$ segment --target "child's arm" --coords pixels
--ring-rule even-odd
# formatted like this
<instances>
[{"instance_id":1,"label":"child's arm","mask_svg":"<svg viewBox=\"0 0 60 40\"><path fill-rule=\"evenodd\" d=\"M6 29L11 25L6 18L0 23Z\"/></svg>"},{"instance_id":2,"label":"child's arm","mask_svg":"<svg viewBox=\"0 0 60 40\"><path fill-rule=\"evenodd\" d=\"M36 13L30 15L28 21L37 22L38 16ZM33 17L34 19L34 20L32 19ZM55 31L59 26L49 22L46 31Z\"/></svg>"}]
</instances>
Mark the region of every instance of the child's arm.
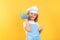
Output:
<instances>
[{"instance_id":1,"label":"child's arm","mask_svg":"<svg viewBox=\"0 0 60 40\"><path fill-rule=\"evenodd\" d=\"M39 32L40 33L41 33L44 27L44 25L42 25L41 27L40 25ZM38 23L37 24L39 27Z\"/></svg>"},{"instance_id":2,"label":"child's arm","mask_svg":"<svg viewBox=\"0 0 60 40\"><path fill-rule=\"evenodd\" d=\"M26 27L25 25L25 29L28 33L30 30L29 24L27 19L25 19Z\"/></svg>"},{"instance_id":3,"label":"child's arm","mask_svg":"<svg viewBox=\"0 0 60 40\"><path fill-rule=\"evenodd\" d=\"M41 26L39 29L39 33L41 33L43 29L44 26Z\"/></svg>"}]
</instances>

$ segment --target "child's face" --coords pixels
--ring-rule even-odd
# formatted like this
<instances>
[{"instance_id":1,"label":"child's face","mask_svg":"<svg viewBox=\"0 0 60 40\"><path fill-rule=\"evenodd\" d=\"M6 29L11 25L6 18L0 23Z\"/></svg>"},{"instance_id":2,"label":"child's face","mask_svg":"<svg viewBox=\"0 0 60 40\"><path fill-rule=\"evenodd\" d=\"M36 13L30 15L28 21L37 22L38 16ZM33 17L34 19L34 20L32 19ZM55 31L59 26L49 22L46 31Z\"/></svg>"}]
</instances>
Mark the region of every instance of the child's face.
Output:
<instances>
[{"instance_id":1,"label":"child's face","mask_svg":"<svg viewBox=\"0 0 60 40\"><path fill-rule=\"evenodd\" d=\"M34 20L37 16L37 14L29 13L29 16L30 20Z\"/></svg>"}]
</instances>

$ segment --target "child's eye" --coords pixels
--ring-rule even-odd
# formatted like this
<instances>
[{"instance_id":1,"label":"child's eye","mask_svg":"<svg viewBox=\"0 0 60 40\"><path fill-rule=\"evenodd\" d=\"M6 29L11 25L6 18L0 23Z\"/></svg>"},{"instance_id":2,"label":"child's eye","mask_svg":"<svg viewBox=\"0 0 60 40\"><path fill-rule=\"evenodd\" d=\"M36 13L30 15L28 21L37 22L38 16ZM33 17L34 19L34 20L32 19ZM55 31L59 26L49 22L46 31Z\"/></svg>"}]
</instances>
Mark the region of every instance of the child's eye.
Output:
<instances>
[{"instance_id":1,"label":"child's eye","mask_svg":"<svg viewBox=\"0 0 60 40\"><path fill-rule=\"evenodd\" d=\"M36 14L33 15L36 16Z\"/></svg>"},{"instance_id":2,"label":"child's eye","mask_svg":"<svg viewBox=\"0 0 60 40\"><path fill-rule=\"evenodd\" d=\"M32 12L31 14L33 14Z\"/></svg>"}]
</instances>

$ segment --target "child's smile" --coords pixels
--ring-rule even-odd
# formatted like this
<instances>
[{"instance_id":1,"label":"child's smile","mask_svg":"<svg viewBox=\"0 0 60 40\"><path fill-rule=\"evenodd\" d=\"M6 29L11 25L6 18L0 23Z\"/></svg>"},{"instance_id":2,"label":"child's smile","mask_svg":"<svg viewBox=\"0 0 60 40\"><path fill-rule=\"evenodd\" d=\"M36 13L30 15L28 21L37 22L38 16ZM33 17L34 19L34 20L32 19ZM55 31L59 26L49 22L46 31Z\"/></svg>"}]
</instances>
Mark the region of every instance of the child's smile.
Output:
<instances>
[{"instance_id":1,"label":"child's smile","mask_svg":"<svg viewBox=\"0 0 60 40\"><path fill-rule=\"evenodd\" d=\"M29 13L29 16L30 20L34 20L35 19L37 15L32 13Z\"/></svg>"}]
</instances>

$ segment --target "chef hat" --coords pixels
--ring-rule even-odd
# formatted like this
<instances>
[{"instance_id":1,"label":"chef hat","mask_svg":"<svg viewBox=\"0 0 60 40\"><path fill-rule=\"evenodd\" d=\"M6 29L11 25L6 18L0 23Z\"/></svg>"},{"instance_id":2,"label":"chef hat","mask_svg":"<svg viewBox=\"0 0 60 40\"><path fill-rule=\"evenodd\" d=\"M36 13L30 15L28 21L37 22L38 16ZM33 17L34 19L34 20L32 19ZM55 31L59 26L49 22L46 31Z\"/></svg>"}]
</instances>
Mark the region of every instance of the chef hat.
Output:
<instances>
[{"instance_id":1,"label":"chef hat","mask_svg":"<svg viewBox=\"0 0 60 40\"><path fill-rule=\"evenodd\" d=\"M32 13L37 14L38 10L37 6L33 6L33 7L27 9L27 12L31 12Z\"/></svg>"}]
</instances>

